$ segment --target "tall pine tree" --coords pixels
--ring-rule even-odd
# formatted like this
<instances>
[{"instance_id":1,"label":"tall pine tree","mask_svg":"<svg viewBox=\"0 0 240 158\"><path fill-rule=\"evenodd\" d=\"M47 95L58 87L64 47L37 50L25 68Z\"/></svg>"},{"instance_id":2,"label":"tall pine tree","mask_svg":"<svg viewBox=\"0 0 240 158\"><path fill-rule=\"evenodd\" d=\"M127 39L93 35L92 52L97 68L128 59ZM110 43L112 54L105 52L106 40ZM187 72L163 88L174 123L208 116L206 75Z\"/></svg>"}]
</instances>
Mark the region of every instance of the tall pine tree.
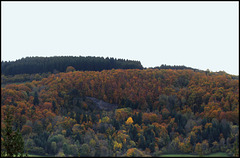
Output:
<instances>
[{"instance_id":1,"label":"tall pine tree","mask_svg":"<svg viewBox=\"0 0 240 158\"><path fill-rule=\"evenodd\" d=\"M33 104L35 105L39 105L38 93L36 92L34 93L34 97Z\"/></svg>"},{"instance_id":2,"label":"tall pine tree","mask_svg":"<svg viewBox=\"0 0 240 158\"><path fill-rule=\"evenodd\" d=\"M5 127L1 128L1 133L3 140L2 138L1 145L1 157L16 157L18 156L23 157L24 155L24 141L18 127L17 131L13 131L12 127L13 125L13 108L8 106L7 105L7 109L5 111L5 118L3 121ZM26 154L25 154L26 157L28 155Z\"/></svg>"}]
</instances>

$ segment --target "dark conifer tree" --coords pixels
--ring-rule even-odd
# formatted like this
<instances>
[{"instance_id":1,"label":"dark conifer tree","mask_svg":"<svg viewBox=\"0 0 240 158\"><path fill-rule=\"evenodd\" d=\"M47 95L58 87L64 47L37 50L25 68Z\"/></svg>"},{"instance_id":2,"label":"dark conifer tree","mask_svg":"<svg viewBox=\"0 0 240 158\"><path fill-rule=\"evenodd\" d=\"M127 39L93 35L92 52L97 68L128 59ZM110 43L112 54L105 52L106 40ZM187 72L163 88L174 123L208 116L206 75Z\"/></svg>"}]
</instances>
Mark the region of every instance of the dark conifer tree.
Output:
<instances>
[{"instance_id":1,"label":"dark conifer tree","mask_svg":"<svg viewBox=\"0 0 240 158\"><path fill-rule=\"evenodd\" d=\"M39 101L38 94L35 90L33 103L35 105L39 105Z\"/></svg>"},{"instance_id":2,"label":"dark conifer tree","mask_svg":"<svg viewBox=\"0 0 240 158\"><path fill-rule=\"evenodd\" d=\"M1 156L4 157L15 157L19 156L23 157L24 155L24 141L18 127L17 131L13 131L12 127L13 125L13 109L8 106L5 112L6 113L6 117L3 122L5 126L5 128L1 129L1 134L3 139L1 142ZM26 153L25 155L27 156Z\"/></svg>"}]
</instances>

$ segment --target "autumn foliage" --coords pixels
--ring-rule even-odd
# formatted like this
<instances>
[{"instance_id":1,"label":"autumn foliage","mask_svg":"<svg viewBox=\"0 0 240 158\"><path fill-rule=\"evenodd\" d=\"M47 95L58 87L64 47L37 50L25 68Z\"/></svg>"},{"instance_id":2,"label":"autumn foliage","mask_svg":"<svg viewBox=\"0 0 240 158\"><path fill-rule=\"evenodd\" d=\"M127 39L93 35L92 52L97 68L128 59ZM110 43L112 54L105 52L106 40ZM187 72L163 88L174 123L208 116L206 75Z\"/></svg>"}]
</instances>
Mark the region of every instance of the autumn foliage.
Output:
<instances>
[{"instance_id":1,"label":"autumn foliage","mask_svg":"<svg viewBox=\"0 0 240 158\"><path fill-rule=\"evenodd\" d=\"M25 137L25 142L30 148L32 153L43 153L56 154L63 148L65 155L79 156L79 154L90 156L104 156L104 154L109 154L106 156L120 156L126 154L127 156L167 152L171 151L181 153L207 154L213 151L220 151L229 152L233 148L233 144L239 134L238 128L239 126L239 81L234 79L228 74L207 73L190 70L126 69L116 69L99 71L75 71L69 68L66 73L51 74L48 78L18 85L10 84L1 89L1 108L3 112L7 105L12 105L15 109L15 126L20 127L22 133ZM98 106L104 107L104 102L117 105L117 109L106 110L106 111L100 109L87 97L91 97L104 101ZM78 153L86 149L90 153ZM2 120L6 117L2 114ZM90 142L95 146L91 147ZM37 100L39 104L34 104ZM48 148L44 147L46 144Z\"/></svg>"}]
</instances>

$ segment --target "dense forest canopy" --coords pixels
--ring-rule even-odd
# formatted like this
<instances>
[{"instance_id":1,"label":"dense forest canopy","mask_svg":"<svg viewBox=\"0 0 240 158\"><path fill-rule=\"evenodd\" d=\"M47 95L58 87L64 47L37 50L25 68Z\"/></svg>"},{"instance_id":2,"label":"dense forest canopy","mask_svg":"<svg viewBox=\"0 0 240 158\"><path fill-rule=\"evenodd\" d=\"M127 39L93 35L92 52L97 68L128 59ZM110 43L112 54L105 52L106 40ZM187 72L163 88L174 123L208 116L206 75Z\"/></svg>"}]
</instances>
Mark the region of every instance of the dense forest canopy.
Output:
<instances>
[{"instance_id":1,"label":"dense forest canopy","mask_svg":"<svg viewBox=\"0 0 240 158\"><path fill-rule=\"evenodd\" d=\"M1 61L1 85L12 83L30 82L34 80L38 81L51 75L51 73L66 72L74 70L85 71L98 71L114 69L157 69L161 70L162 69L185 70L192 70L198 72L204 72L209 74L210 70L205 71L194 68L189 67L182 65L172 65L174 66L164 64L155 67L143 68L140 61L129 60L121 59L108 58L98 57L89 57L59 56L53 57L29 57L23 58L19 60L13 61ZM228 73L222 71L217 72L213 72L216 74L221 74L223 75ZM239 77L234 75L230 75L234 79L239 79Z\"/></svg>"},{"instance_id":2,"label":"dense forest canopy","mask_svg":"<svg viewBox=\"0 0 240 158\"><path fill-rule=\"evenodd\" d=\"M168 69L183 70L187 70L187 69L196 71L200 71L200 70L193 68L182 65L175 65L171 66L171 65L162 64L161 66L157 66L152 69Z\"/></svg>"},{"instance_id":3,"label":"dense forest canopy","mask_svg":"<svg viewBox=\"0 0 240 158\"><path fill-rule=\"evenodd\" d=\"M1 110L5 111L8 105L14 109L14 128L20 128L26 147L30 153L42 155L73 156L159 156L165 153L195 154L202 155L217 152L224 152L232 156L238 156L239 140L239 80L233 79L232 76L225 73L216 73L196 71L190 69L186 70L160 69L117 69L97 71L75 71L70 67L68 72L64 72L53 74L49 74L44 78L21 84L9 84L1 89ZM4 113L3 112L0 119L4 120Z\"/></svg>"},{"instance_id":4,"label":"dense forest canopy","mask_svg":"<svg viewBox=\"0 0 240 158\"><path fill-rule=\"evenodd\" d=\"M68 66L73 66L76 70L83 71L97 71L113 69L143 69L142 65L141 65L140 61L137 61L121 59L97 57L93 57L87 56L88 57L78 56L80 57L72 56L55 56L53 57L28 57L24 58L14 61L2 61L1 64L1 74L6 75L27 74L41 73L54 72L64 72Z\"/></svg>"}]
</instances>

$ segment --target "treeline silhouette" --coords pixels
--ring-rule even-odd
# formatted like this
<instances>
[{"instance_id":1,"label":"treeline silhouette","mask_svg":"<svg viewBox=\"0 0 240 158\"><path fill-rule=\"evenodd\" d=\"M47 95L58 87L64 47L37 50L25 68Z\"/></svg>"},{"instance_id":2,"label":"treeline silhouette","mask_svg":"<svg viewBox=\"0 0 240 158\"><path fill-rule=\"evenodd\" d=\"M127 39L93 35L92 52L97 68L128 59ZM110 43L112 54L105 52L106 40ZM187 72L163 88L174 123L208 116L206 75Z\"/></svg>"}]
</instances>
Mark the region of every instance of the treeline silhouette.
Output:
<instances>
[{"instance_id":1,"label":"treeline silhouette","mask_svg":"<svg viewBox=\"0 0 240 158\"><path fill-rule=\"evenodd\" d=\"M157 66L153 68L151 67L153 69L171 69L182 70L187 69L195 71L201 71L199 69L191 68L192 67L187 67L183 65L175 65L171 66L171 65L162 64L161 66Z\"/></svg>"},{"instance_id":2,"label":"treeline silhouette","mask_svg":"<svg viewBox=\"0 0 240 158\"><path fill-rule=\"evenodd\" d=\"M28 57L24 58L14 61L2 61L1 64L1 73L4 75L28 74L40 73L53 72L64 72L68 66L73 66L76 70L83 71L97 71L115 69L143 69L143 66L142 66L140 61L129 60L121 59L97 57L93 57L87 56L88 57L78 56L80 57L74 56L55 56L53 57Z\"/></svg>"}]
</instances>

